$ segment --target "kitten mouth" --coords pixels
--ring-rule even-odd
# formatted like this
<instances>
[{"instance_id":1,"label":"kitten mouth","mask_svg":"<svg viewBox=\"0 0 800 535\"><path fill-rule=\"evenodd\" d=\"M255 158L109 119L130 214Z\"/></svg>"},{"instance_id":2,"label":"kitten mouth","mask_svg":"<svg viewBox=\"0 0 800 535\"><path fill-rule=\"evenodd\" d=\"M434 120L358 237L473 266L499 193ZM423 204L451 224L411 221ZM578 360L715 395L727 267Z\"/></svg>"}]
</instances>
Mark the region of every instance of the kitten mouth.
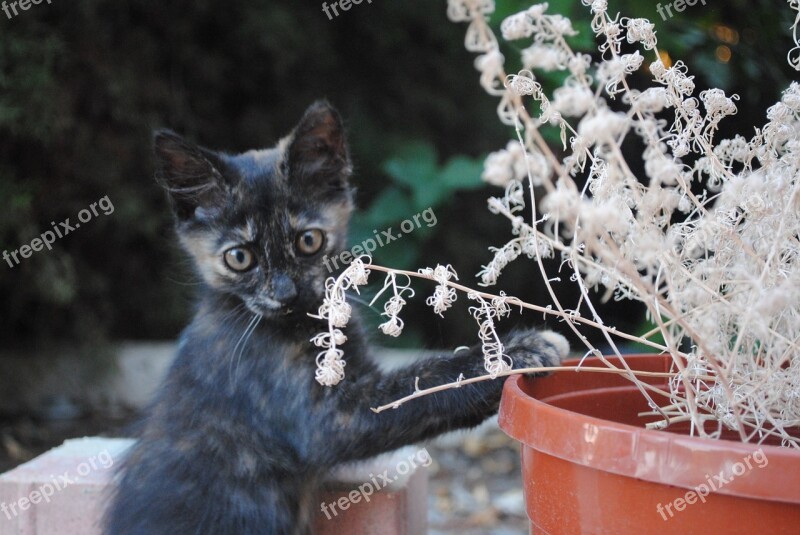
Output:
<instances>
[{"instance_id":1,"label":"kitten mouth","mask_svg":"<svg viewBox=\"0 0 800 535\"><path fill-rule=\"evenodd\" d=\"M260 310L274 312L284 308L284 304L276 300L263 296L256 300L250 300L247 305L252 308L256 308Z\"/></svg>"},{"instance_id":2,"label":"kitten mouth","mask_svg":"<svg viewBox=\"0 0 800 535\"><path fill-rule=\"evenodd\" d=\"M295 310L295 308L289 305L270 299L265 299L267 300L256 302L247 302L247 307L253 312L262 316L284 316L292 314Z\"/></svg>"},{"instance_id":3,"label":"kitten mouth","mask_svg":"<svg viewBox=\"0 0 800 535\"><path fill-rule=\"evenodd\" d=\"M275 309L265 308L266 307L251 309L252 310L258 310L257 314L264 317L269 318L286 318L292 315L296 312L296 309L287 306Z\"/></svg>"}]
</instances>

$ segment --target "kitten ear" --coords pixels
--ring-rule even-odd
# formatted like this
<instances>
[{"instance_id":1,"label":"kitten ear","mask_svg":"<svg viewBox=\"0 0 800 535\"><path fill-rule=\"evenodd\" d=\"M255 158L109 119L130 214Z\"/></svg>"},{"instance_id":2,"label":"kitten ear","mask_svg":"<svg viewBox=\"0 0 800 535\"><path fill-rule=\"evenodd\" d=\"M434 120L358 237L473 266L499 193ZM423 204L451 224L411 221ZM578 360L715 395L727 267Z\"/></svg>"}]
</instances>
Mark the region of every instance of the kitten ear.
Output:
<instances>
[{"instance_id":1,"label":"kitten ear","mask_svg":"<svg viewBox=\"0 0 800 535\"><path fill-rule=\"evenodd\" d=\"M346 189L348 179L352 171L342 120L336 110L327 101L317 101L308 108L290 138L286 159L289 180L312 185L326 184L334 189Z\"/></svg>"},{"instance_id":2,"label":"kitten ear","mask_svg":"<svg viewBox=\"0 0 800 535\"><path fill-rule=\"evenodd\" d=\"M157 179L167 190L173 203L175 213L180 220L192 218L198 208L212 208L224 202L226 191L224 179L220 172L221 162L213 153L191 143L169 130L157 130L154 135L154 150L157 162Z\"/></svg>"}]
</instances>

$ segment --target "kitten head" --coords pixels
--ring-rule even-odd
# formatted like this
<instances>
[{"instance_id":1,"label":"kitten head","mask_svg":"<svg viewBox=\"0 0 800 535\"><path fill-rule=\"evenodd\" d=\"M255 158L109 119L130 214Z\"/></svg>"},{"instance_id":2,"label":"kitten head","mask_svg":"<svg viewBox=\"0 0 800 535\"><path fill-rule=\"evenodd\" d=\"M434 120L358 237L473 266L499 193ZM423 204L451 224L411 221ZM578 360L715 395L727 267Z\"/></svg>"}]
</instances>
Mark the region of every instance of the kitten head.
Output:
<instances>
[{"instance_id":1,"label":"kitten head","mask_svg":"<svg viewBox=\"0 0 800 535\"><path fill-rule=\"evenodd\" d=\"M348 182L351 167L341 119L336 111L326 102L317 102L308 109L294 131L272 148L234 155L212 151L199 147L168 131L158 131L155 136L155 152L158 164L158 177L169 193L176 218L177 233L181 243L192 257L201 276L211 290L238 297L252 312L268 317L279 317L295 311L304 314L316 309L324 294L324 283L329 274L323 263L324 255L333 256L344 248L353 194Z\"/></svg>"}]
</instances>

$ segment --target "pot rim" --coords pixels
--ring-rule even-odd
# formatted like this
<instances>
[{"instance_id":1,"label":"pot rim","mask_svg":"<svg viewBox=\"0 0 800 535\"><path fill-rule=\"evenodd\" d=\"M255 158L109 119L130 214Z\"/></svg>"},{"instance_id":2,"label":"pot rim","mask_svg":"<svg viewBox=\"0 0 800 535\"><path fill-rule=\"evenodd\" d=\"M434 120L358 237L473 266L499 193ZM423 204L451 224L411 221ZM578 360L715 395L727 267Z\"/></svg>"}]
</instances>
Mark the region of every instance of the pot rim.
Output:
<instances>
[{"instance_id":1,"label":"pot rim","mask_svg":"<svg viewBox=\"0 0 800 535\"><path fill-rule=\"evenodd\" d=\"M523 390L522 385L528 378L516 374L505 381L498 422L504 432L527 447L563 460L610 473L693 490L710 483L718 485L713 491L722 494L800 504L800 451L779 446L759 445L689 436L658 430L651 430L583 414L548 404L554 394L538 399ZM651 367L655 359L672 359L669 355L625 356L631 368ZM631 385L630 388L581 389L571 392L572 397L588 396L592 390L602 390L611 395L637 389ZM762 451L767 464L756 463L753 454ZM584 360L586 366L603 365L597 357ZM743 474L736 474L735 465L750 466ZM560 398L570 397L570 390L558 394ZM537 385L554 377L535 379Z\"/></svg>"}]
</instances>

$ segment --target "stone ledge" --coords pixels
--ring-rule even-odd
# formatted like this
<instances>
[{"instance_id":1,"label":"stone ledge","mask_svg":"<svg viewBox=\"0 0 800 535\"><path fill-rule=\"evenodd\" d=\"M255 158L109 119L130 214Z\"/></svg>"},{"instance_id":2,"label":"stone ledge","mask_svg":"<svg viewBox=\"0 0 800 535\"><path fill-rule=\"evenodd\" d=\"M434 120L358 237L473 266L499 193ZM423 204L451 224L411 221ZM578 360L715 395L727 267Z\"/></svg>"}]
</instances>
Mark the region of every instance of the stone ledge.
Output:
<instances>
[{"instance_id":1,"label":"stone ledge","mask_svg":"<svg viewBox=\"0 0 800 535\"><path fill-rule=\"evenodd\" d=\"M100 535L100 521L107 502L114 466L124 456L132 441L128 439L89 438L67 440L62 445L0 476L0 535ZM427 473L425 469L415 469L410 461L412 456L421 461L420 453L426 450L405 449L340 471L320 497L322 502L317 510L315 533L325 535L347 533L373 535L423 535L427 527ZM388 468L391 481L384 484L376 474L385 474ZM322 504L328 505L326 514Z\"/></svg>"}]
</instances>

